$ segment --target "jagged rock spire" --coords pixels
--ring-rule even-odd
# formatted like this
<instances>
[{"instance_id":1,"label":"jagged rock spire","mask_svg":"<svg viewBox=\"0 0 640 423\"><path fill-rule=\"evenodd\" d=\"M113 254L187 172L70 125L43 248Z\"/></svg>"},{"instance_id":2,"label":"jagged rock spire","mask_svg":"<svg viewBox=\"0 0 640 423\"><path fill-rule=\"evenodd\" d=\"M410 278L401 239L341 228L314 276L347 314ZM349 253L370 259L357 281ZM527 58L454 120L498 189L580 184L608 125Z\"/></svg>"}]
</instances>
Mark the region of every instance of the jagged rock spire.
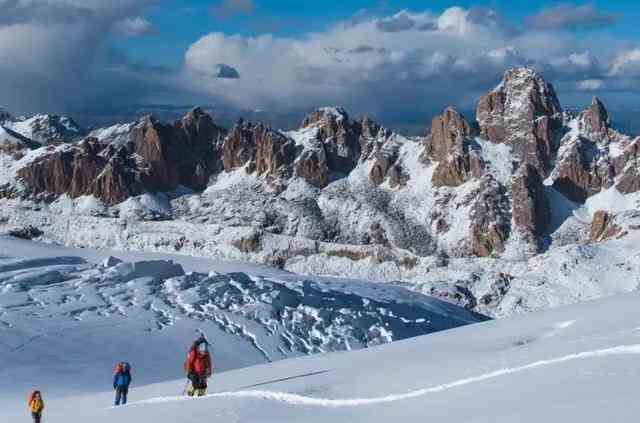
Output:
<instances>
[{"instance_id":1,"label":"jagged rock spire","mask_svg":"<svg viewBox=\"0 0 640 423\"><path fill-rule=\"evenodd\" d=\"M598 97L594 96L591 105L588 110L584 114L584 120L589 130L600 133L606 132L609 128L610 120L608 113L604 105Z\"/></svg>"},{"instance_id":2,"label":"jagged rock spire","mask_svg":"<svg viewBox=\"0 0 640 423\"><path fill-rule=\"evenodd\" d=\"M493 142L510 144L520 160L531 164L546 174L550 170L551 158L554 151L554 133L561 126L562 116L561 107L552 84L545 81L541 74L530 68L515 68L506 72L501 83L493 90L481 98L478 105L476 116L480 129L481 136Z\"/></svg>"}]
</instances>

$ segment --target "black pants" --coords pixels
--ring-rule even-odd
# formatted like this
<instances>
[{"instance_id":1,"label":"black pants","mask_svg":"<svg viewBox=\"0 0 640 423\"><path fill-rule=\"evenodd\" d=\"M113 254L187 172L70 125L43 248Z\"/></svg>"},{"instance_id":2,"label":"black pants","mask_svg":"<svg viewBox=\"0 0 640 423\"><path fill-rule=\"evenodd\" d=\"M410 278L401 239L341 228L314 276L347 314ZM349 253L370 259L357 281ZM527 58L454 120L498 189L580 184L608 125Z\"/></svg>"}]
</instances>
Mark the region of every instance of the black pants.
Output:
<instances>
[{"instance_id":1,"label":"black pants","mask_svg":"<svg viewBox=\"0 0 640 423\"><path fill-rule=\"evenodd\" d=\"M126 387L117 387L116 389L115 406L124 405L127 403L128 388Z\"/></svg>"},{"instance_id":2,"label":"black pants","mask_svg":"<svg viewBox=\"0 0 640 423\"><path fill-rule=\"evenodd\" d=\"M40 423L41 421L42 413L40 412L38 413L32 412L32 415L34 423Z\"/></svg>"},{"instance_id":3,"label":"black pants","mask_svg":"<svg viewBox=\"0 0 640 423\"><path fill-rule=\"evenodd\" d=\"M200 375L193 373L191 373L188 377L192 384L193 388L198 389L206 389L207 387L207 379L206 375Z\"/></svg>"}]
</instances>

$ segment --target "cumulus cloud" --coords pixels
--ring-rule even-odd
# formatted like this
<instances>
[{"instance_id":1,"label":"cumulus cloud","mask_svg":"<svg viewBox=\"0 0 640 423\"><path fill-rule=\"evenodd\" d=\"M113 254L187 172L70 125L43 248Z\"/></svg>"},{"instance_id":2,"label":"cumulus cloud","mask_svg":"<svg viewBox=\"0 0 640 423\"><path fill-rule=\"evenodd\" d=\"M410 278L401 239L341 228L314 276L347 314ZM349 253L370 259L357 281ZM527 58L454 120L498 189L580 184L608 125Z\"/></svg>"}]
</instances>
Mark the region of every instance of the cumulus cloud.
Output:
<instances>
[{"instance_id":1,"label":"cumulus cloud","mask_svg":"<svg viewBox=\"0 0 640 423\"><path fill-rule=\"evenodd\" d=\"M256 6L253 0L223 0L216 5L211 8L211 12L214 17L221 19L223 19L238 15L243 15L254 13Z\"/></svg>"},{"instance_id":2,"label":"cumulus cloud","mask_svg":"<svg viewBox=\"0 0 640 423\"><path fill-rule=\"evenodd\" d=\"M152 34L157 31L153 24L146 19L138 16L136 17L128 17L119 21L114 24L114 33L120 36L127 37L137 37Z\"/></svg>"},{"instance_id":3,"label":"cumulus cloud","mask_svg":"<svg viewBox=\"0 0 640 423\"><path fill-rule=\"evenodd\" d=\"M634 49L623 51L618 54L613 61L610 68L609 73L612 76L620 76L624 75L633 76L640 76L640 48L634 48Z\"/></svg>"},{"instance_id":4,"label":"cumulus cloud","mask_svg":"<svg viewBox=\"0 0 640 423\"><path fill-rule=\"evenodd\" d=\"M620 54L612 66L614 41L603 36L596 40L588 40L567 32L518 29L491 9L451 7L439 14L403 11L386 17L363 15L320 32L294 38L265 35L253 37L215 33L204 36L189 48L185 56L185 78L209 93L226 99L240 108L269 108L310 109L320 105L339 104L357 112L369 113L391 122L401 120L418 121L438 112L449 103L469 109L475 107L478 97L497 83L506 69L516 66L531 66L543 72L570 101L582 101L579 92L606 89L615 85L609 80L615 73L634 71L634 63L640 63L640 50ZM240 79L221 79L213 72L220 63L231 65L238 73ZM571 19L565 16L563 22L573 28L578 26L576 15L586 20L592 7L578 8Z\"/></svg>"},{"instance_id":5,"label":"cumulus cloud","mask_svg":"<svg viewBox=\"0 0 640 423\"><path fill-rule=\"evenodd\" d=\"M592 4L577 6L569 4L562 4L557 6L545 9L528 19L529 25L537 29L566 30L593 29L601 28L613 25L616 21L616 17L612 15L601 12Z\"/></svg>"},{"instance_id":6,"label":"cumulus cloud","mask_svg":"<svg viewBox=\"0 0 640 423\"><path fill-rule=\"evenodd\" d=\"M604 81L600 79L584 79L586 80L578 81L577 85L579 90L590 91L596 91L601 90L604 86Z\"/></svg>"},{"instance_id":7,"label":"cumulus cloud","mask_svg":"<svg viewBox=\"0 0 640 423\"><path fill-rule=\"evenodd\" d=\"M305 112L321 105L341 105L355 113L368 113L393 126L408 123L423 125L450 103L464 110L474 109L479 96L494 86L507 68L525 65L539 69L556 86L564 103L573 104L589 101L587 92L606 90L637 92L640 75L640 47L632 48L606 34L594 39L586 39L571 31L517 28L492 9L451 7L440 13L403 11L387 15L362 13L344 22L339 22L320 31L290 36L263 35L245 36L213 32L195 40L185 53L183 68L173 71L136 64L111 49L109 41L114 35L137 36L153 31L153 26L144 19L146 9L154 0L0 0L0 4L18 12L10 18L0 16L0 102L16 112L54 111L146 102L198 102L240 109L262 109L274 112ZM236 11L249 14L256 7L253 3L220 2L218 7L233 3ZM54 4L70 7L50 15L46 14ZM21 9L27 2L35 6L29 12Z\"/></svg>"}]
</instances>

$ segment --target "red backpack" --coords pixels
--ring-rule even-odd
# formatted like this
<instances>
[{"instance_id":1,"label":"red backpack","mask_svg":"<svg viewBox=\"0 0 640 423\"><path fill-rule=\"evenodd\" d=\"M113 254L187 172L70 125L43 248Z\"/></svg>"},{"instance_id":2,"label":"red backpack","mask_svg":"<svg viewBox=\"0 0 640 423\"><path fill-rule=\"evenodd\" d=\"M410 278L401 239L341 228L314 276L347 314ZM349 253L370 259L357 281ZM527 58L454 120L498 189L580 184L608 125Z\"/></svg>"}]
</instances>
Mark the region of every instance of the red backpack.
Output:
<instances>
[{"instance_id":1,"label":"red backpack","mask_svg":"<svg viewBox=\"0 0 640 423\"><path fill-rule=\"evenodd\" d=\"M127 362L118 362L115 367L114 370L114 374L123 373L127 373L131 371L131 365Z\"/></svg>"}]
</instances>

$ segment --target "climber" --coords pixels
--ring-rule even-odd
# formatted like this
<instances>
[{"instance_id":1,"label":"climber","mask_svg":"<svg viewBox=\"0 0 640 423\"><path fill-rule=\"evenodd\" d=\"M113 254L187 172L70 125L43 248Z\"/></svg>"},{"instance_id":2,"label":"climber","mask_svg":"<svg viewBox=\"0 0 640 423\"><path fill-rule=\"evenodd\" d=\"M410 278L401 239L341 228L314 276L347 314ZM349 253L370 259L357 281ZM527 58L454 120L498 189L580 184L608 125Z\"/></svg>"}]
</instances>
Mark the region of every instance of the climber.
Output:
<instances>
[{"instance_id":1,"label":"climber","mask_svg":"<svg viewBox=\"0 0 640 423\"><path fill-rule=\"evenodd\" d=\"M188 378L191 383L188 393L189 396L202 396L206 394L207 388L207 379L212 376L213 370L211 357L209 351L209 342L202 334L193 344L188 352L184 367Z\"/></svg>"},{"instance_id":2,"label":"climber","mask_svg":"<svg viewBox=\"0 0 640 423\"><path fill-rule=\"evenodd\" d=\"M124 405L127 403L128 390L132 380L131 373L131 365L127 362L118 362L114 370L113 387L116 392L115 401L115 406Z\"/></svg>"},{"instance_id":3,"label":"climber","mask_svg":"<svg viewBox=\"0 0 640 423\"><path fill-rule=\"evenodd\" d=\"M42 414L44 409L44 402L42 398L42 395L40 391L36 390L31 393L28 398L28 405L32 415L34 423L40 423L42 418Z\"/></svg>"}]
</instances>

